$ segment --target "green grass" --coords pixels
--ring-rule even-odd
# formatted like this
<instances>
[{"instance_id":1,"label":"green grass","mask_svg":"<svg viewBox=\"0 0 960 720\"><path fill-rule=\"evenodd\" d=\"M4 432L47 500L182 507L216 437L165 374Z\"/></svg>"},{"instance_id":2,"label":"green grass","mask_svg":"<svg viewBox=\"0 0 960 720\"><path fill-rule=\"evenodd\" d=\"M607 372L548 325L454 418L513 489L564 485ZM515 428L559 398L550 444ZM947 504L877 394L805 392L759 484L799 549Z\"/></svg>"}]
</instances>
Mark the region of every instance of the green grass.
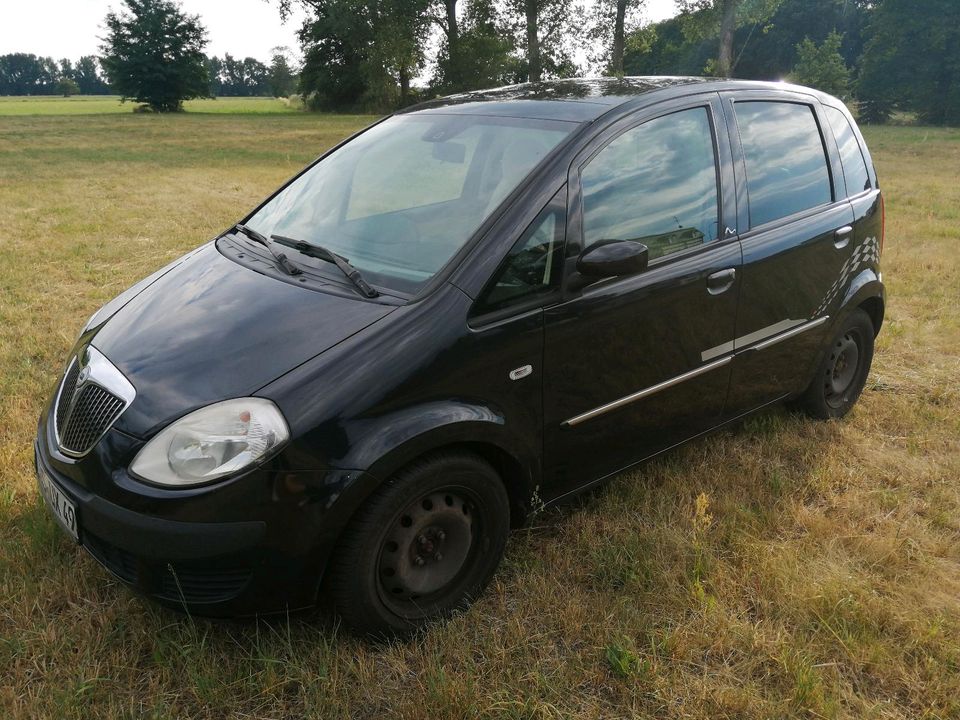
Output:
<instances>
[{"instance_id":1,"label":"green grass","mask_svg":"<svg viewBox=\"0 0 960 720\"><path fill-rule=\"evenodd\" d=\"M868 387L855 411L841 423L815 423L777 409L621 476L574 508L537 516L531 527L515 533L495 582L471 610L409 642L372 647L346 635L323 613L259 623L205 622L165 611L133 595L63 537L39 501L33 475L32 442L37 420L81 324L99 305L129 284L220 231L320 151L372 118L306 115L122 115L0 117L0 401L0 718L245 718L328 717L479 718L957 718L960 714L960 319L957 307L960 282L960 131L917 127L867 128L887 196L888 235L883 262L890 303Z\"/></svg>"},{"instance_id":2,"label":"green grass","mask_svg":"<svg viewBox=\"0 0 960 720\"><path fill-rule=\"evenodd\" d=\"M132 102L121 103L119 96L74 96L67 98L56 96L0 96L0 116L67 115L111 114L132 113L138 103ZM227 97L223 98L190 100L184 103L185 111L192 114L268 114L301 112L297 105L284 99L265 97Z\"/></svg>"}]
</instances>

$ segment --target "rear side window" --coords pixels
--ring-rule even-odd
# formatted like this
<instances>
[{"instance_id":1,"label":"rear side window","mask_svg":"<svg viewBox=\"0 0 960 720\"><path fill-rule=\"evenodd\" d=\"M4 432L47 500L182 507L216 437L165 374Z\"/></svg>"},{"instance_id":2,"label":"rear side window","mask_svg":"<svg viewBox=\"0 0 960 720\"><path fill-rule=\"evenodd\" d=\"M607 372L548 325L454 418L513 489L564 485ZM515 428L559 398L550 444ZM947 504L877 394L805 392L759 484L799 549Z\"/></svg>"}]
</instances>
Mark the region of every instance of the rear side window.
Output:
<instances>
[{"instance_id":1,"label":"rear side window","mask_svg":"<svg viewBox=\"0 0 960 720\"><path fill-rule=\"evenodd\" d=\"M831 203L832 197L827 158L818 125L812 107L804 104L766 101L753 102L736 102L735 110L746 166L751 228L818 206Z\"/></svg>"},{"instance_id":2,"label":"rear side window","mask_svg":"<svg viewBox=\"0 0 960 720\"><path fill-rule=\"evenodd\" d=\"M584 239L585 248L604 240L633 240L647 245L651 260L717 239L718 211L718 191L713 138L707 108L699 107L654 119L621 134L594 157L581 173Z\"/></svg>"},{"instance_id":3,"label":"rear side window","mask_svg":"<svg viewBox=\"0 0 960 720\"><path fill-rule=\"evenodd\" d=\"M838 109L828 106L824 106L825 114L832 129L839 148L848 195L853 196L871 187L867 166L860 146L854 131L845 115Z\"/></svg>"}]
</instances>

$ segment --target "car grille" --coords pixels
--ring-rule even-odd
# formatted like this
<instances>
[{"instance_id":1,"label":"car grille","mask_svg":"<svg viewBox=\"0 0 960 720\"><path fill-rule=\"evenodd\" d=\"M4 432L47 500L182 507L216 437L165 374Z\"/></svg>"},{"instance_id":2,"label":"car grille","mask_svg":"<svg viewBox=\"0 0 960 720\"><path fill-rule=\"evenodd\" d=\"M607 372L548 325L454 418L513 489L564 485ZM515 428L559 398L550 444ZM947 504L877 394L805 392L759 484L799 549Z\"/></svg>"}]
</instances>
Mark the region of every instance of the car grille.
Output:
<instances>
[{"instance_id":1,"label":"car grille","mask_svg":"<svg viewBox=\"0 0 960 720\"><path fill-rule=\"evenodd\" d=\"M90 450L97 441L118 417L124 406L124 402L108 391L96 385L88 384L77 390L75 400L66 418L66 422L58 425L58 432L62 448L73 453L84 454Z\"/></svg>"},{"instance_id":2,"label":"car grille","mask_svg":"<svg viewBox=\"0 0 960 720\"><path fill-rule=\"evenodd\" d=\"M128 405L128 401L104 387L91 367L82 368L81 354L72 360L63 379L54 411L57 440L62 451L74 456L82 456L89 452L97 442L112 425ZM89 349L88 354L96 351Z\"/></svg>"},{"instance_id":3,"label":"car grille","mask_svg":"<svg viewBox=\"0 0 960 720\"><path fill-rule=\"evenodd\" d=\"M251 569L227 565L214 565L198 566L146 561L86 531L83 535L83 545L94 558L120 579L146 593L159 599L179 603L209 603L226 601L234 598L245 588L251 577Z\"/></svg>"},{"instance_id":4,"label":"car grille","mask_svg":"<svg viewBox=\"0 0 960 720\"><path fill-rule=\"evenodd\" d=\"M72 399L73 395L72 389L75 389L76 384L79 373L79 365L75 357L71 362L62 382L56 409L56 419L58 431L64 425Z\"/></svg>"},{"instance_id":5,"label":"car grille","mask_svg":"<svg viewBox=\"0 0 960 720\"><path fill-rule=\"evenodd\" d=\"M247 583L250 577L250 571L234 568L212 568L202 569L179 568L169 565L162 574L160 589L155 593L156 597L173 601L198 602L213 602L229 600L237 596Z\"/></svg>"}]
</instances>

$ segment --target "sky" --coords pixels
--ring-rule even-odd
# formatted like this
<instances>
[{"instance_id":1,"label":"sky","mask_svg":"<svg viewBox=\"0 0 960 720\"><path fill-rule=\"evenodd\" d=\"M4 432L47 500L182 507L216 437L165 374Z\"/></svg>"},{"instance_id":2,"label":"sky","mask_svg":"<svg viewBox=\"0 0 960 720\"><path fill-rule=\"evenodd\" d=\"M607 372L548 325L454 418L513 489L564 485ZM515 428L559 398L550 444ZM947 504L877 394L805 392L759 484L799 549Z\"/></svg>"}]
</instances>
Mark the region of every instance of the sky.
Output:
<instances>
[{"instance_id":1,"label":"sky","mask_svg":"<svg viewBox=\"0 0 960 720\"><path fill-rule=\"evenodd\" d=\"M103 20L110 8L121 9L121 0L2 0L3 7L0 25L0 54L20 52L75 60L83 55L98 54ZM299 49L296 36L304 15L299 8L284 24L280 19L277 3L264 0L180 0L181 7L190 14L198 14L208 31L209 42L205 53L222 57L226 53L240 57L252 56L263 61L269 60L271 47L287 46L297 54ZM647 0L644 16L645 22L655 22L676 14L675 0Z\"/></svg>"},{"instance_id":2,"label":"sky","mask_svg":"<svg viewBox=\"0 0 960 720\"><path fill-rule=\"evenodd\" d=\"M99 37L104 35L103 20L110 8L120 10L123 6L121 0L0 0L3 6L0 24L0 54L20 52L75 60L83 55L99 54ZM285 24L281 22L277 3L264 0L181 0L180 5L187 13L200 15L202 24L207 28L209 43L205 50L208 55L222 56L226 53L241 57L251 56L264 61L269 60L273 46L289 46L295 53L298 49L296 34L304 15L299 8Z\"/></svg>"}]
</instances>

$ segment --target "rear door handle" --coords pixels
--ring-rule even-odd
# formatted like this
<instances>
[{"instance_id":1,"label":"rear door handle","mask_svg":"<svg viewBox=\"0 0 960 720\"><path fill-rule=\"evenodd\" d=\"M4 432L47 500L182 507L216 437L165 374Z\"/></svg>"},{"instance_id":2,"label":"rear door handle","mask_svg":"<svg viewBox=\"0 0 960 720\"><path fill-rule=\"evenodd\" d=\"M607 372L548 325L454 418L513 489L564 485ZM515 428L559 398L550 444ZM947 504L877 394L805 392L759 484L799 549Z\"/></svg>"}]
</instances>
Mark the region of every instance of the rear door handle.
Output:
<instances>
[{"instance_id":1,"label":"rear door handle","mask_svg":"<svg viewBox=\"0 0 960 720\"><path fill-rule=\"evenodd\" d=\"M712 295L721 294L732 286L736 277L736 268L729 268L710 274L707 278L707 286L708 292Z\"/></svg>"},{"instance_id":2,"label":"rear door handle","mask_svg":"<svg viewBox=\"0 0 960 720\"><path fill-rule=\"evenodd\" d=\"M834 246L838 249L843 249L849 244L853 231L853 226L847 225L836 230L834 234Z\"/></svg>"}]
</instances>

